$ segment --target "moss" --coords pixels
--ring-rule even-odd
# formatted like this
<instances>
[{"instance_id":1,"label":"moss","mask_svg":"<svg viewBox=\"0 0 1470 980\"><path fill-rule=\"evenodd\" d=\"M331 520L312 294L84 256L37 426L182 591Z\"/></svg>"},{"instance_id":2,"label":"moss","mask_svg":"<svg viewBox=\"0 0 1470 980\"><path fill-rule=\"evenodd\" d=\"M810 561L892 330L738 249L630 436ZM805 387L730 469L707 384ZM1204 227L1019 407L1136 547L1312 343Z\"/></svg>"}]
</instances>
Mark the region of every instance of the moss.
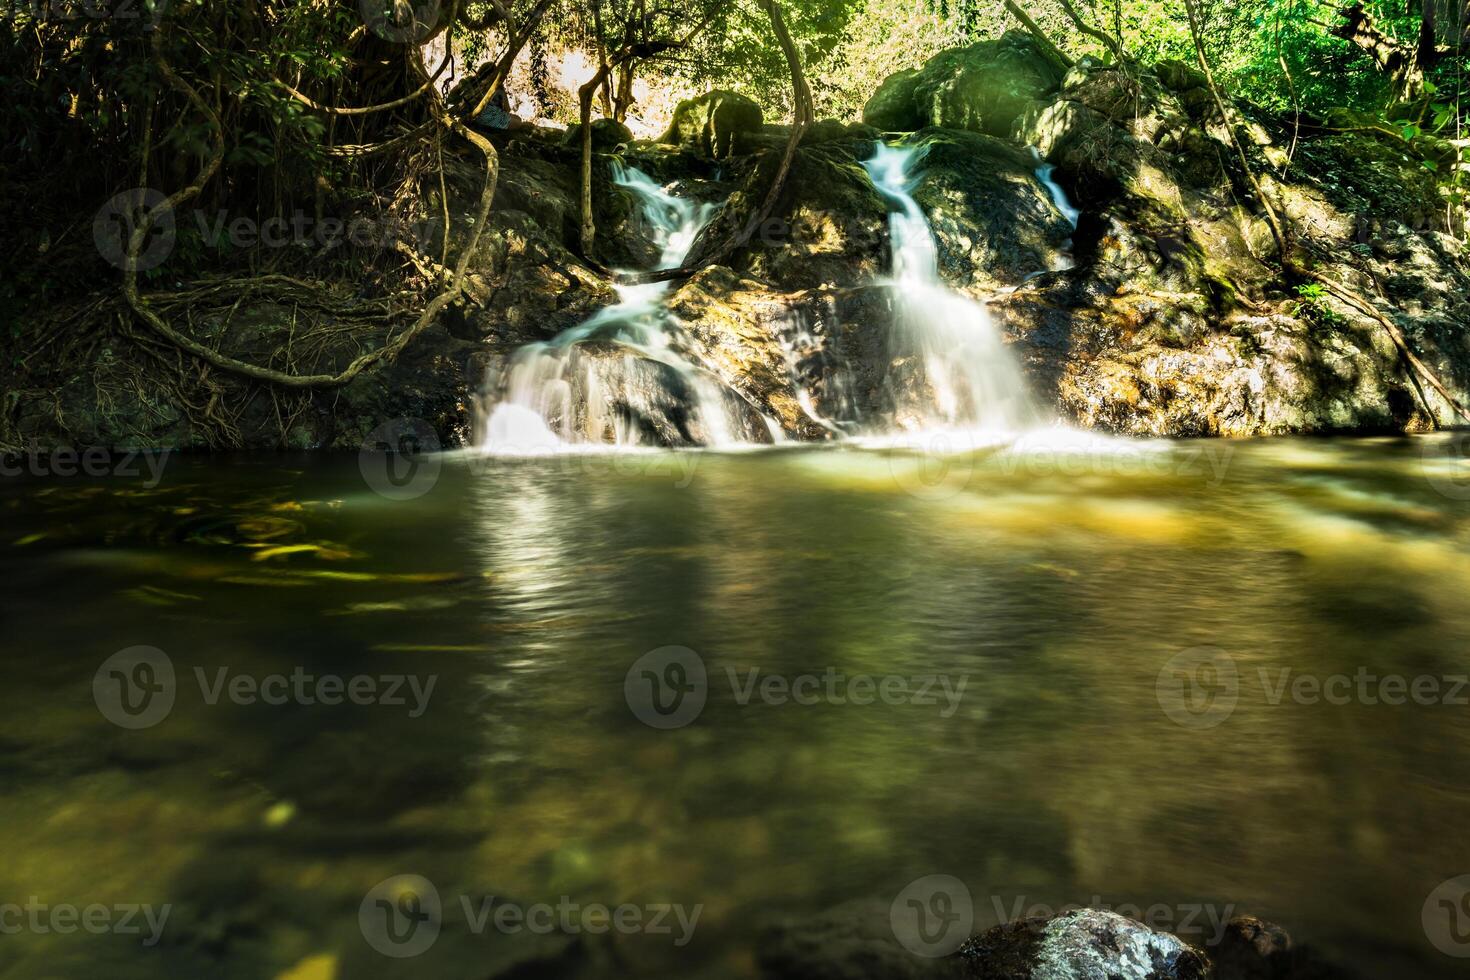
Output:
<instances>
[{"instance_id":1,"label":"moss","mask_svg":"<svg viewBox=\"0 0 1470 980\"><path fill-rule=\"evenodd\" d=\"M1301 144L1296 158L1298 174L1320 189L1329 202L1345 212L1369 215L1393 215L1413 226L1420 226L1431 220L1441 207L1435 174L1409 153L1406 145L1373 133L1350 133L1330 136Z\"/></svg>"}]
</instances>

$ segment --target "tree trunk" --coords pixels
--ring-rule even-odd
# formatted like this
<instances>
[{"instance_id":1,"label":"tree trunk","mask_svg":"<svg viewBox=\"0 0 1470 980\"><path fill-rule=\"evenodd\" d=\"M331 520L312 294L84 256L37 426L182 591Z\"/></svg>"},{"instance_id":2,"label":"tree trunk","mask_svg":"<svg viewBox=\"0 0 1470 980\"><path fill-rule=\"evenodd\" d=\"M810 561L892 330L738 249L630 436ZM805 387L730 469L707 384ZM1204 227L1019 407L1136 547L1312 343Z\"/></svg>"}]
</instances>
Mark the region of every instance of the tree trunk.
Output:
<instances>
[{"instance_id":1,"label":"tree trunk","mask_svg":"<svg viewBox=\"0 0 1470 980\"><path fill-rule=\"evenodd\" d=\"M580 241L583 257L591 260L596 234L596 227L593 212L592 181L593 146L591 122L593 98L603 85L611 66L604 64L593 77L579 89L581 160L580 187L580 206L581 218Z\"/></svg>"},{"instance_id":2,"label":"tree trunk","mask_svg":"<svg viewBox=\"0 0 1470 980\"><path fill-rule=\"evenodd\" d=\"M630 61L620 70L613 103L612 118L621 123L625 122L629 111L634 102L633 91L633 86L636 74L636 62Z\"/></svg>"},{"instance_id":3,"label":"tree trunk","mask_svg":"<svg viewBox=\"0 0 1470 980\"><path fill-rule=\"evenodd\" d=\"M1074 62L1053 43L1031 17L1013 0L1004 0L1004 5L1011 14L1017 18L1037 42L1043 53L1059 71L1064 72L1071 68Z\"/></svg>"},{"instance_id":4,"label":"tree trunk","mask_svg":"<svg viewBox=\"0 0 1470 980\"><path fill-rule=\"evenodd\" d=\"M1424 90L1424 76L1417 50L1389 36L1378 27L1374 18L1360 3L1342 10L1343 22L1330 32L1336 36L1349 41L1369 56L1383 73L1389 76L1395 102L1413 101L1421 96ZM1425 7L1432 5L1433 0L1426 0Z\"/></svg>"}]
</instances>

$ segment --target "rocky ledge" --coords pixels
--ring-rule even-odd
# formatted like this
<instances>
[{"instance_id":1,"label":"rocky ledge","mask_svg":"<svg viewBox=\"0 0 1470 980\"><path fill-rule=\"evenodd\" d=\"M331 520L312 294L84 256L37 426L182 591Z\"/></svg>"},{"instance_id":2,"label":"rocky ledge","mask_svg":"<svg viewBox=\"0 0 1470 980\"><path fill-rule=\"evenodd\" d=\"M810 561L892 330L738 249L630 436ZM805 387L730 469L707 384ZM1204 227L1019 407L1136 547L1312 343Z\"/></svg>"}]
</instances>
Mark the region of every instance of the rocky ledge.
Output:
<instances>
[{"instance_id":1,"label":"rocky ledge","mask_svg":"<svg viewBox=\"0 0 1470 980\"><path fill-rule=\"evenodd\" d=\"M1219 111L1197 72L1175 61L1148 71L1082 64L1062 74L1021 34L1006 37L946 53L883 84L859 124L825 120L808 131L772 217L738 250L670 290L681 354L793 440L825 440L888 416L913 358L894 344L892 295L877 282L890 269L888 209L862 167L878 139L924 148L922 179L913 194L932 225L944 281L986 305L1020 359L1038 404L1064 421L1121 434L1184 436L1417 430L1455 422L1450 405L1435 391L1420 389L1383 321L1285 273ZM372 371L340 390L283 393L221 372L184 372L163 382L144 370L158 354L136 331L103 332L77 363L26 366L0 420L0 445L354 448L388 419L426 419L446 446L471 440L475 398L518 345L551 337L617 300L603 267L648 268L655 254L651 230L630 196L607 178L613 159L636 165L683 196L727 204L708 234L738 228L762 193L787 134L732 92L684 103L663 142L629 142L603 126L594 192L598 219L596 255L579 254L577 152L563 132L525 131L499 137L502 171L491 220L472 263L466 295L387 369ZM1289 219L1310 270L1367 298L1460 401L1470 397L1470 266L1461 243L1447 233L1432 181L1391 134L1300 127L1240 103L1231 108L1259 183ZM272 364L310 348L319 371L343 364L414 318L414 305L385 301L355 321L323 311L317 334L301 336L300 318L340 293L335 311L357 304L352 283L302 283L293 295L255 290L189 311L191 330L206 343L243 359ZM646 397L632 426L670 444L697 441L673 397ZM1075 229L1036 178L1035 147L1080 212ZM479 179L469 165L450 169L453 212L468 218ZM88 300L115 321L120 311Z\"/></svg>"}]
</instances>

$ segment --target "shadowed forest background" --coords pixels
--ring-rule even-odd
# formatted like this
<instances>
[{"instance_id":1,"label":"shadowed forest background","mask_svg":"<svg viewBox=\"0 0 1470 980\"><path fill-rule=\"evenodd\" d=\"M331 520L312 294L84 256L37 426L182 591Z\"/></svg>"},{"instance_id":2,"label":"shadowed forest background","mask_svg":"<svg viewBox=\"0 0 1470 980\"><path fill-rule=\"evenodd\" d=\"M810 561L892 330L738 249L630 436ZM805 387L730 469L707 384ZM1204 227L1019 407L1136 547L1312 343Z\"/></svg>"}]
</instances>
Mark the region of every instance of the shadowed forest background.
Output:
<instances>
[{"instance_id":1,"label":"shadowed forest background","mask_svg":"<svg viewBox=\"0 0 1470 980\"><path fill-rule=\"evenodd\" d=\"M711 3L362 3L122 4L117 10L17 4L4 22L4 191L0 225L13 257L0 295L8 369L16 376L0 416L0 445L356 446L376 415L424 418L444 443L472 441L469 399L495 349L559 330L602 304L615 268L649 260L607 168L615 160L652 168L661 180L697 178L730 197L673 279L718 265L758 275L772 264L757 229L773 219L805 234L808 255L823 249L803 211L835 213L853 202L828 198L815 145L845 134L854 159L877 132L932 125L1045 144L1058 177L1090 216L1131 193L1159 196L1131 153L1154 142L1216 211L1232 207L1251 269L1170 286L1199 300L1213 329L1271 293L1275 311L1300 321L1375 320L1401 364L1378 413L1328 411L1322 420L1140 422L1151 432L1232 432L1397 427L1456 416L1458 356L1430 337L1427 352L1397 334L1425 329L1386 318L1362 280L1324 282L1309 251L1324 222L1348 222L1341 245L1369 251L1376 224L1393 218L1456 251L1465 234L1463 112L1466 8L1446 0L1346 7L1306 2L811 3ZM1035 114L1053 96L1097 110L1120 128L1079 147L1078 126ZM1158 133L1160 81L1184 94L1176 146ZM1042 96L1075 64L1100 94ZM1085 265L1112 238L1086 216L1076 244ZM1332 217L1294 203L1294 181L1331 200ZM717 164L647 162L661 142ZM1039 369L1045 388L1067 374L1053 349ZM993 42L1009 29L1020 48L944 56ZM536 290L553 291L548 307L509 308ZM923 80L880 86L941 56ZM1130 429L1110 408L1087 423ZM166 259L148 259L164 224ZM528 260L542 268L538 283L523 280ZM947 269L954 243L939 229Z\"/></svg>"}]
</instances>

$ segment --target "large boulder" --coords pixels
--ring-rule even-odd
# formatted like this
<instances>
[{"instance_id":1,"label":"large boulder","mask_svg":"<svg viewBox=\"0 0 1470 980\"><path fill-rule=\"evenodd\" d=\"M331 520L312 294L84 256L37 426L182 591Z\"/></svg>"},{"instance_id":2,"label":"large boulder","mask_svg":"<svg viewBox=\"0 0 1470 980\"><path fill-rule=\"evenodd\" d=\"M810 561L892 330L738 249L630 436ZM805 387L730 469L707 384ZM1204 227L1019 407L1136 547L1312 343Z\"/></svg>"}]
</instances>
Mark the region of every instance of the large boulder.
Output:
<instances>
[{"instance_id":1,"label":"large boulder","mask_svg":"<svg viewBox=\"0 0 1470 980\"><path fill-rule=\"evenodd\" d=\"M1448 405L1432 391L1421 400L1388 333L1377 320L1317 289L1300 297L1282 275L1273 238L1213 101L1199 98L1200 78L1185 66L1169 62L1151 74L1126 75L1106 66L1069 71L1052 102L1031 108L1017 120L1016 139L1039 147L1082 207L1075 271L1034 282L991 305L1014 338L1039 394L1079 424L1135 434L1240 436L1265 433L1404 430L1453 421ZM1430 224L1433 194L1421 171L1376 136L1303 138L1289 170L1276 142L1291 137L1251 107L1238 103L1231 111L1258 178L1320 271L1363 292L1395 318L1417 352L1463 399L1470 386L1470 352L1461 325L1470 317L1470 271L1440 235L1412 230L1385 214Z\"/></svg>"},{"instance_id":2,"label":"large boulder","mask_svg":"<svg viewBox=\"0 0 1470 980\"><path fill-rule=\"evenodd\" d=\"M730 91L716 89L692 99L682 101L676 107L670 127L659 142L680 146L709 158L722 159L743 151L744 138L760 132L762 125L762 113L759 105L743 95Z\"/></svg>"},{"instance_id":3,"label":"large boulder","mask_svg":"<svg viewBox=\"0 0 1470 980\"><path fill-rule=\"evenodd\" d=\"M631 130L623 123L611 118L599 118L591 122L592 141L593 149L599 152L610 152L618 147L632 142L633 138ZM581 124L577 123L568 128L563 139L567 146L581 147Z\"/></svg>"},{"instance_id":4,"label":"large boulder","mask_svg":"<svg viewBox=\"0 0 1470 980\"><path fill-rule=\"evenodd\" d=\"M1002 38L939 53L921 68L898 73L885 80L864 108L863 121L881 130L909 132L930 125L985 133L997 137L1008 136L1016 120L1026 108L1056 87L1062 75L1028 34L1009 30Z\"/></svg>"}]
</instances>

